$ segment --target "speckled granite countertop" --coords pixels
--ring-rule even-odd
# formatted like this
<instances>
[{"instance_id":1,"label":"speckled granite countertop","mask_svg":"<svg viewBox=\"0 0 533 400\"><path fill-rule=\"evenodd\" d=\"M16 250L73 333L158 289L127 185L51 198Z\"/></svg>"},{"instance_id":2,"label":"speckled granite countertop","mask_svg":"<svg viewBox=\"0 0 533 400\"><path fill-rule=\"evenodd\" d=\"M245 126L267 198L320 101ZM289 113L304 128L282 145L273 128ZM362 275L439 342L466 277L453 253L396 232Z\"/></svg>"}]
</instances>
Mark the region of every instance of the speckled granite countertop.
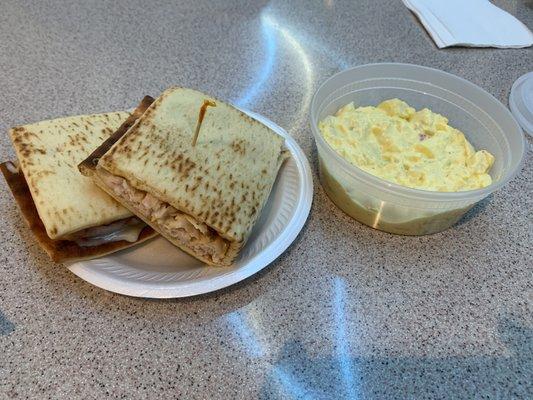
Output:
<instances>
[{"instance_id":1,"label":"speckled granite countertop","mask_svg":"<svg viewBox=\"0 0 533 400\"><path fill-rule=\"evenodd\" d=\"M533 50L456 49L438 50L412 14L398 1L200 1L190 2L38 1L3 0L0 10L0 147L2 160L14 157L6 132L9 126L60 116L131 108L145 93L154 95L173 84L196 87L259 112L286 128L297 140L311 160L316 184L314 203L308 223L290 249L263 272L235 286L210 295L181 300L153 301L114 295L87 284L61 266L49 263L22 222L5 182L1 181L0 310L0 398L74 399L111 398L285 399L290 398L530 398L533 392L532 237L532 204L533 160L530 143L525 166L517 178L478 207L453 229L429 237L401 237L375 231L348 218L332 204L316 180L316 153L307 124L309 99L319 83L344 67L372 62L399 61L436 67L473 81L506 104L512 82L533 67ZM531 2L499 0L495 2L533 28Z\"/></svg>"}]
</instances>

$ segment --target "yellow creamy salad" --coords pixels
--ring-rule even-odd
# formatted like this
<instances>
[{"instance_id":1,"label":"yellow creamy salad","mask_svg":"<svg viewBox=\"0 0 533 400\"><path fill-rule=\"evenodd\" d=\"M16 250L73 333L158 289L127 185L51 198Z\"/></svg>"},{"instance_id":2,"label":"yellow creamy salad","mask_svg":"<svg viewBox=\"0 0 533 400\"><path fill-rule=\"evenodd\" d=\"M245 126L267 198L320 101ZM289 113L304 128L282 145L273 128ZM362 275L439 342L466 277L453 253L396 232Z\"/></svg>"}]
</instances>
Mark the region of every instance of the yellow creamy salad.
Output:
<instances>
[{"instance_id":1,"label":"yellow creamy salad","mask_svg":"<svg viewBox=\"0 0 533 400\"><path fill-rule=\"evenodd\" d=\"M354 165L371 174L389 181L412 188L435 191L452 192L482 188L492 184L492 179L488 173L494 161L494 156L485 150L476 151L462 132L448 125L448 119L426 108L418 111L399 99L391 99L383 102L376 107L356 107L351 103L343 107L333 116L329 116L319 123L319 128L323 137L339 155Z\"/></svg>"}]
</instances>

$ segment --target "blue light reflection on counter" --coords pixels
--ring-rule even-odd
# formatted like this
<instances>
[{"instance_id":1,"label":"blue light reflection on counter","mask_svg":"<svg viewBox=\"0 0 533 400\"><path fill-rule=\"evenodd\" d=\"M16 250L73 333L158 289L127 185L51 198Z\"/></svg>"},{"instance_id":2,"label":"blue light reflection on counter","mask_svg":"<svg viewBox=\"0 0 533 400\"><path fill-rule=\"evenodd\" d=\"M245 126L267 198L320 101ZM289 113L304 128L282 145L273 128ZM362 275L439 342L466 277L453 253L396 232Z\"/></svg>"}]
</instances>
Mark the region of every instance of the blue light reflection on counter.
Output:
<instances>
[{"instance_id":1,"label":"blue light reflection on counter","mask_svg":"<svg viewBox=\"0 0 533 400\"><path fill-rule=\"evenodd\" d=\"M277 46L277 40L276 36L279 35L294 51L300 60L303 68L305 79L305 88L302 97L301 105L299 113L293 126L297 126L305 115L308 106L311 100L313 85L313 71L310 59L304 48L289 29L281 25L269 12L267 7L262 13L260 18L261 22L261 28L263 33L265 45L265 59L254 81L234 103L238 106L243 107L249 104L260 92L272 73L276 57Z\"/></svg>"},{"instance_id":2,"label":"blue light reflection on counter","mask_svg":"<svg viewBox=\"0 0 533 400\"><path fill-rule=\"evenodd\" d=\"M341 277L335 277L332 286L332 304L333 314L332 333L335 350L335 358L338 365L338 375L342 386L337 394L339 398L355 399L359 397L360 391L354 368L354 362L350 355L349 343L348 339L349 335L346 319L347 296L346 283ZM226 318L238 343L250 358L267 358L271 355L272 351L268 342L268 337L264 335L260 315L255 315L256 309L241 309L228 314ZM271 371L273 380L283 398L306 398L310 399L317 398L322 398L323 393L315 388L312 382L307 378L299 376L298 372L294 370L283 362L273 366Z\"/></svg>"},{"instance_id":3,"label":"blue light reflection on counter","mask_svg":"<svg viewBox=\"0 0 533 400\"><path fill-rule=\"evenodd\" d=\"M232 328L234 333L249 356L254 358L267 356L267 351L268 345L259 339L260 335L259 331L261 328L249 311L239 310L226 315L226 319ZM280 387L279 390L283 393L283 398L306 399L311 399L316 398L311 388L298 380L296 376L281 365L274 365L272 371L275 380Z\"/></svg>"},{"instance_id":4,"label":"blue light reflection on counter","mask_svg":"<svg viewBox=\"0 0 533 400\"><path fill-rule=\"evenodd\" d=\"M312 64L309 56L302 44L304 42L314 48L320 53L327 56L335 64L342 70L348 68L348 64L342 58L337 55L332 53L327 47L320 43L314 37L306 36L302 37L285 23L274 16L268 6L261 13L260 19L261 29L264 45L264 60L261 65L252 82L239 98L236 99L232 102L239 107L243 107L253 102L260 93L272 74L275 66L276 55L278 48L277 35L280 35L285 42L290 45L300 60L304 68L305 84L305 90L303 94L301 110L303 114L310 103L314 81Z\"/></svg>"},{"instance_id":5,"label":"blue light reflection on counter","mask_svg":"<svg viewBox=\"0 0 533 400\"><path fill-rule=\"evenodd\" d=\"M352 399L357 398L357 390L352 363L350 359L346 325L346 314L345 309L346 297L346 289L344 280L339 277L335 277L334 284L334 296L333 301L335 322L336 348L337 356L345 388L347 398Z\"/></svg>"},{"instance_id":6,"label":"blue light reflection on counter","mask_svg":"<svg viewBox=\"0 0 533 400\"><path fill-rule=\"evenodd\" d=\"M258 94L263 86L270 76L273 69L276 50L276 40L274 32L271 27L266 24L262 17L261 19L261 28L264 39L265 49L265 59L254 81L238 99L234 101L234 104L240 107L244 106L251 102Z\"/></svg>"},{"instance_id":7,"label":"blue light reflection on counter","mask_svg":"<svg viewBox=\"0 0 533 400\"><path fill-rule=\"evenodd\" d=\"M283 390L283 398L304 399L313 399L318 396L314 395L312 390L308 388L296 379L293 375L286 371L283 367L275 366L274 371L275 376L278 380Z\"/></svg>"},{"instance_id":8,"label":"blue light reflection on counter","mask_svg":"<svg viewBox=\"0 0 533 400\"><path fill-rule=\"evenodd\" d=\"M313 91L314 75L312 64L309 56L300 42L291 31L291 30L281 25L276 18L267 13L262 16L262 19L266 25L277 30L287 44L289 44L299 59L303 67L304 85L304 90L301 101L300 108L292 125L288 128L289 132L296 127L301 126L307 114L307 111L311 101Z\"/></svg>"},{"instance_id":9,"label":"blue light reflection on counter","mask_svg":"<svg viewBox=\"0 0 533 400\"><path fill-rule=\"evenodd\" d=\"M245 321L240 311L236 311L227 315L227 320L240 340L243 346L251 357L265 357L265 352L262 345L248 325Z\"/></svg>"}]
</instances>

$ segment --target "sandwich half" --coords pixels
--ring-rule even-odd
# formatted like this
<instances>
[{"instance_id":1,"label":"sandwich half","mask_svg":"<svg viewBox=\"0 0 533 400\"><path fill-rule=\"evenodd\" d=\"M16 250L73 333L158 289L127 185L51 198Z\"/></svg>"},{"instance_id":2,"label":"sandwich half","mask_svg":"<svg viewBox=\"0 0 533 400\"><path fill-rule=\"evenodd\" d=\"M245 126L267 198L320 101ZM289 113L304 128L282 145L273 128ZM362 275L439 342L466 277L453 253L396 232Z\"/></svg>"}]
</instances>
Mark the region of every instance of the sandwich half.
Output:
<instances>
[{"instance_id":1,"label":"sandwich half","mask_svg":"<svg viewBox=\"0 0 533 400\"><path fill-rule=\"evenodd\" d=\"M267 200L281 165L288 155L283 138L264 125L231 106L196 90L181 88L172 88L165 91L121 137L103 144L97 151L80 165L81 172L93 178L95 183L179 248L210 265L223 266L231 265L244 245Z\"/></svg>"},{"instance_id":2,"label":"sandwich half","mask_svg":"<svg viewBox=\"0 0 533 400\"><path fill-rule=\"evenodd\" d=\"M120 112L61 118L13 128L9 132L19 162L4 162L0 167L24 218L41 246L55 263L99 257L136 244L155 236L156 232L94 184L92 180L80 174L77 168L78 163L84 159L119 127L126 131L142 110L137 110L131 115L126 112Z\"/></svg>"}]
</instances>

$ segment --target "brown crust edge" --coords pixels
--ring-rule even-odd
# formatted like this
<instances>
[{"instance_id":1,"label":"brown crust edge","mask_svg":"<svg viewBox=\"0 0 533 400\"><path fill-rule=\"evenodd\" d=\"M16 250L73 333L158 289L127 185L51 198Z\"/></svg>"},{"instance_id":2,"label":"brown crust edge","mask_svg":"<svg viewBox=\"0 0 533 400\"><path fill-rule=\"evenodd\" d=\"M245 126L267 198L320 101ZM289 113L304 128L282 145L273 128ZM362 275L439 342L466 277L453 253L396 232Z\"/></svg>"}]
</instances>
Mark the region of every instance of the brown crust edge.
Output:
<instances>
[{"instance_id":1,"label":"brown crust edge","mask_svg":"<svg viewBox=\"0 0 533 400\"><path fill-rule=\"evenodd\" d=\"M123 123L118 129L95 150L83 161L78 166L79 171L84 175L89 177L93 175L99 160L104 154L108 152L111 147L127 133L127 132L144 113L155 100L155 99L150 96L145 96L129 117Z\"/></svg>"},{"instance_id":2,"label":"brown crust edge","mask_svg":"<svg viewBox=\"0 0 533 400\"><path fill-rule=\"evenodd\" d=\"M0 165L0 169L11 191L25 221L36 238L38 243L54 262L58 263L78 261L100 257L138 244L158 235L150 226L145 227L141 232L136 242L120 241L107 243L91 247L78 246L75 242L64 240L53 240L47 234L44 226L39 216L25 179L21 171L15 173L10 170L7 164L12 162L5 162Z\"/></svg>"}]
</instances>

